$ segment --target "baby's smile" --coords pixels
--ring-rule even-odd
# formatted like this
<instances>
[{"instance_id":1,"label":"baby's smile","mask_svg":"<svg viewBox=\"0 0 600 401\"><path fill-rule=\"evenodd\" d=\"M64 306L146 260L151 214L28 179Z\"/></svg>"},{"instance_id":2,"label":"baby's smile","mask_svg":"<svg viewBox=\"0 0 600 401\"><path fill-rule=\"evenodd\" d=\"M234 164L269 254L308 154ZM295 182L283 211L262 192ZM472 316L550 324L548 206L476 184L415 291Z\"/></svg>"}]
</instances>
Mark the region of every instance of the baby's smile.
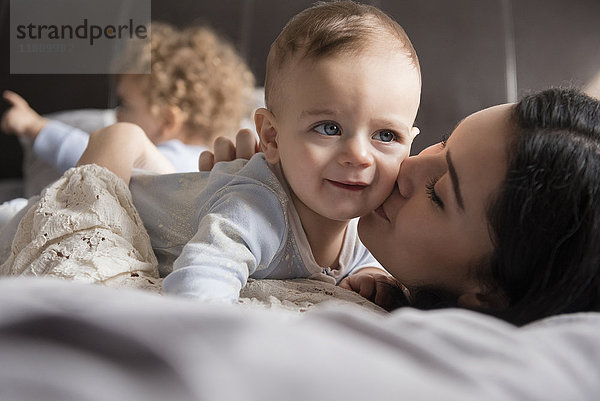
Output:
<instances>
[{"instance_id":1,"label":"baby's smile","mask_svg":"<svg viewBox=\"0 0 600 401\"><path fill-rule=\"evenodd\" d=\"M352 191L361 191L365 189L369 186L369 184L362 182L340 181L325 179L325 181L336 187L347 190Z\"/></svg>"}]
</instances>

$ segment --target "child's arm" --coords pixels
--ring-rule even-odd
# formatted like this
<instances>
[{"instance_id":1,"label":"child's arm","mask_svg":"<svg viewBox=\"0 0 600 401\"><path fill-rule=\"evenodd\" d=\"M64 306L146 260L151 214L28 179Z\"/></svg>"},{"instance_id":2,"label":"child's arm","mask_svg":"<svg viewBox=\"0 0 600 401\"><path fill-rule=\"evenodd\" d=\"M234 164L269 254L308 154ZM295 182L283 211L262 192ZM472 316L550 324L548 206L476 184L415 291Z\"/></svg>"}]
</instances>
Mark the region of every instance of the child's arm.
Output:
<instances>
[{"instance_id":1,"label":"child's arm","mask_svg":"<svg viewBox=\"0 0 600 401\"><path fill-rule=\"evenodd\" d=\"M36 156L55 168L62 173L75 166L85 150L89 139L89 134L77 128L70 126L59 121L52 120L41 130L33 143L33 150Z\"/></svg>"},{"instance_id":2,"label":"child's arm","mask_svg":"<svg viewBox=\"0 0 600 401\"><path fill-rule=\"evenodd\" d=\"M343 279L339 284L340 287L353 291L389 311L409 304L409 299L410 295L407 288L393 277L381 269L373 267L367 267L362 269L351 275Z\"/></svg>"},{"instance_id":3,"label":"child's arm","mask_svg":"<svg viewBox=\"0 0 600 401\"><path fill-rule=\"evenodd\" d=\"M62 173L75 165L83 153L88 142L89 136L86 132L58 121L52 121L41 116L29 106L24 98L12 91L5 90L2 97L11 104L11 108L2 116L1 127L4 132L33 140L33 150L36 155Z\"/></svg>"},{"instance_id":4,"label":"child's arm","mask_svg":"<svg viewBox=\"0 0 600 401\"><path fill-rule=\"evenodd\" d=\"M1 128L5 133L35 139L44 126L50 121L41 116L34 110L30 107L26 100L16 93L8 90L3 91L3 97L11 106L4 114L0 123Z\"/></svg>"},{"instance_id":5,"label":"child's arm","mask_svg":"<svg viewBox=\"0 0 600 401\"><path fill-rule=\"evenodd\" d=\"M172 165L158 150L139 126L129 123L118 123L92 133L86 149L77 164L78 166L86 164L96 164L109 169L128 184L134 167L161 174L174 173L175 171Z\"/></svg>"}]
</instances>

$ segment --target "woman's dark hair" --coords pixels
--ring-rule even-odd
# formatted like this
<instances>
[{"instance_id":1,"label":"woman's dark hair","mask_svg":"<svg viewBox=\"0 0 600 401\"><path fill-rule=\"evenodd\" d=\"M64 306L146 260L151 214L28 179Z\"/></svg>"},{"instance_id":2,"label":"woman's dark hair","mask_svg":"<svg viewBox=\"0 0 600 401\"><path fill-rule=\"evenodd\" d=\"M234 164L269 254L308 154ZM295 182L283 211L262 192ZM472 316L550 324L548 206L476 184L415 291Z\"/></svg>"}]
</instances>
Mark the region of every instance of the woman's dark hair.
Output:
<instances>
[{"instance_id":1,"label":"woman's dark hair","mask_svg":"<svg viewBox=\"0 0 600 401\"><path fill-rule=\"evenodd\" d=\"M497 289L503 292L509 302L508 308L497 313L501 317L516 324L522 324L551 315L571 312L600 310L600 102L575 89L551 89L524 97L514 108L513 115L515 134L510 142L508 152L507 176L488 211L490 233L495 249L489 261L489 271L491 281Z\"/></svg>"}]
</instances>

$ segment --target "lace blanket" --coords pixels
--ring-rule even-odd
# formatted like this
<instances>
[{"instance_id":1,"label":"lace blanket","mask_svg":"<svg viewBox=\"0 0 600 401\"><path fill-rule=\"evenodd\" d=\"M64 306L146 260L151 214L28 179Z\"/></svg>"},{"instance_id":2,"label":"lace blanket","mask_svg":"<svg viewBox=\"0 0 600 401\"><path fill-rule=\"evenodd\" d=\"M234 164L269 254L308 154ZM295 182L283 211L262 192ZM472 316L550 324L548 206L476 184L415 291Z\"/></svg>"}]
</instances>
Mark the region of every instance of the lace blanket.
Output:
<instances>
[{"instance_id":1,"label":"lace blanket","mask_svg":"<svg viewBox=\"0 0 600 401\"><path fill-rule=\"evenodd\" d=\"M16 231L8 259L0 267L3 276L45 276L106 285L112 287L136 288L160 293L161 283L157 269L157 262L150 244L150 240L137 211L132 203L131 194L125 183L108 170L95 165L86 165L69 170L58 180L43 191L39 200L28 209ZM317 304L327 301L358 304L372 310L382 312L380 308L354 293L320 281L304 279L290 280L250 280L241 293L240 304L298 311L304 311Z\"/></svg>"}]
</instances>

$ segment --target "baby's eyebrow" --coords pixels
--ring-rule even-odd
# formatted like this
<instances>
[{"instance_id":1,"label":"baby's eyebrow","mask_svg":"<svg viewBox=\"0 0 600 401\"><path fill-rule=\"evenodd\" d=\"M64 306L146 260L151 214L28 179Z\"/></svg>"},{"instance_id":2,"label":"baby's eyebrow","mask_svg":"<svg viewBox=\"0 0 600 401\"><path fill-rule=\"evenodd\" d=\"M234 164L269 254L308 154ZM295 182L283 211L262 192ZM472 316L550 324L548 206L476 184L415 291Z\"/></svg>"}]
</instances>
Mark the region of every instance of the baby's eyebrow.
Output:
<instances>
[{"instance_id":1,"label":"baby's eyebrow","mask_svg":"<svg viewBox=\"0 0 600 401\"><path fill-rule=\"evenodd\" d=\"M306 110L302 111L300 115L300 119L317 115L335 115L337 111L330 109L309 109L311 110Z\"/></svg>"},{"instance_id":2,"label":"baby's eyebrow","mask_svg":"<svg viewBox=\"0 0 600 401\"><path fill-rule=\"evenodd\" d=\"M409 127L399 120L391 119L378 119L373 121L373 125L383 128L391 129L402 135L406 136L410 136L410 131Z\"/></svg>"}]
</instances>

